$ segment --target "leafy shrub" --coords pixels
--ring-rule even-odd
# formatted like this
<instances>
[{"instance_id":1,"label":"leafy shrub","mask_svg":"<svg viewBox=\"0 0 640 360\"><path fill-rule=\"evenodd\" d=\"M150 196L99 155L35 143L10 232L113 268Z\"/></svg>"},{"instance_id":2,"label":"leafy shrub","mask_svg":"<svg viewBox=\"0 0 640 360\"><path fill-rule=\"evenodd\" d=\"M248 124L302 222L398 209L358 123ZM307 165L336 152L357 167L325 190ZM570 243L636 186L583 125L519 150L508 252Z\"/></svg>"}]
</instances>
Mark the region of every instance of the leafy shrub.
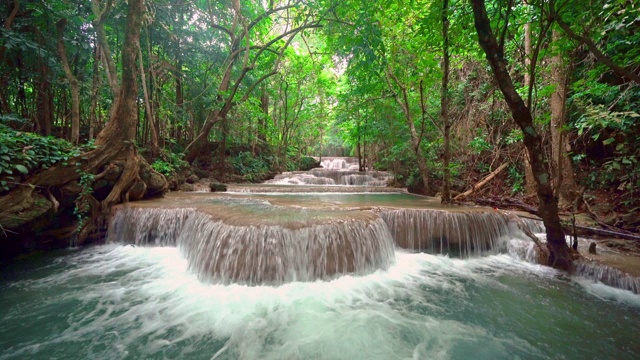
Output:
<instances>
[{"instance_id":1,"label":"leafy shrub","mask_svg":"<svg viewBox=\"0 0 640 360\"><path fill-rule=\"evenodd\" d=\"M300 158L297 163L297 170L306 171L311 170L311 169L319 166L319 162L315 159L311 157L305 157L307 156Z\"/></svg>"},{"instance_id":2,"label":"leafy shrub","mask_svg":"<svg viewBox=\"0 0 640 360\"><path fill-rule=\"evenodd\" d=\"M17 182L20 176L46 169L60 161L65 166L67 161L81 153L81 148L75 147L70 143L62 139L51 137L45 137L32 133L16 131L4 125L0 124L0 137L2 140L0 143L0 191L6 191L10 189L10 183Z\"/></svg>"},{"instance_id":3,"label":"leafy shrub","mask_svg":"<svg viewBox=\"0 0 640 360\"><path fill-rule=\"evenodd\" d=\"M255 156L249 151L239 152L236 156L227 159L234 169L236 173L245 176L247 180L252 181L264 175L269 172L271 165L271 157Z\"/></svg>"},{"instance_id":4,"label":"leafy shrub","mask_svg":"<svg viewBox=\"0 0 640 360\"><path fill-rule=\"evenodd\" d=\"M492 150L493 146L486 140L487 136L481 129L477 129L475 137L470 141L469 146L473 153L478 154L482 153L484 151Z\"/></svg>"},{"instance_id":5,"label":"leafy shrub","mask_svg":"<svg viewBox=\"0 0 640 360\"><path fill-rule=\"evenodd\" d=\"M523 173L516 165L513 165L508 168L508 178L511 185L513 195L519 194L523 192L525 188L525 181Z\"/></svg>"},{"instance_id":6,"label":"leafy shrub","mask_svg":"<svg viewBox=\"0 0 640 360\"><path fill-rule=\"evenodd\" d=\"M153 169L162 174L166 176L172 176L184 168L188 166L188 163L182 159L182 154L178 154L171 152L165 152L164 155L165 159L160 158L156 159L152 165L151 165Z\"/></svg>"}]
</instances>

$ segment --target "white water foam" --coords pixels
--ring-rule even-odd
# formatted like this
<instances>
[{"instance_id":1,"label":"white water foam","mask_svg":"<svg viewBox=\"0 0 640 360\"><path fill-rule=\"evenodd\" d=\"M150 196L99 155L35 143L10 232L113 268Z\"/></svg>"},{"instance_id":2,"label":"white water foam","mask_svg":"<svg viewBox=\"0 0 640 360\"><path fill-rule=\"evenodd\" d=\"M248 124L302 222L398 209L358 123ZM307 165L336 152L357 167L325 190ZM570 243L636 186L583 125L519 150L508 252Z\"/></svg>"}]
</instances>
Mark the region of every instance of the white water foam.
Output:
<instances>
[{"instance_id":1,"label":"white water foam","mask_svg":"<svg viewBox=\"0 0 640 360\"><path fill-rule=\"evenodd\" d=\"M505 254L465 260L423 254L396 252L396 265L365 276L344 276L330 281L294 282L278 286L208 285L199 281L175 247L143 247L108 245L84 250L64 258L61 270L39 279L13 283L6 291L16 291L41 300L0 310L0 318L6 331L0 338L0 359L57 357L104 359L122 358L271 359L439 359L551 358L571 354L570 358L608 355L624 358L640 349L627 339L611 344L608 332L620 333L621 329L614 328L619 321L624 329L635 322L621 318L611 323L603 313L613 315L612 300L632 305L640 303L640 296L613 292L589 284L585 286L591 295L579 292L577 287L555 279L561 274L552 269L517 260ZM572 345L586 337L592 340L576 349ZM579 332L565 324L582 324ZM6 334L15 334L13 341L5 342ZM631 309L629 316L638 316L639 312ZM587 308L593 319L584 315ZM28 336L19 336L26 328Z\"/></svg>"}]
</instances>

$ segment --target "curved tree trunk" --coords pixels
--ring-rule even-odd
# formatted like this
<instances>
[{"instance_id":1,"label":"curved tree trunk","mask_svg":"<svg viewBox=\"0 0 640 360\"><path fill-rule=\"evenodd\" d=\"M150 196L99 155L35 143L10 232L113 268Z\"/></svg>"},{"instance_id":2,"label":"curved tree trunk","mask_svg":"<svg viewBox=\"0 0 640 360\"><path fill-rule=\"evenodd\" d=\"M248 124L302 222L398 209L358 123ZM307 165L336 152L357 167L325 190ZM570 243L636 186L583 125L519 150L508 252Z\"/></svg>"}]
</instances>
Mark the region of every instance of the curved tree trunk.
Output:
<instances>
[{"instance_id":1,"label":"curved tree trunk","mask_svg":"<svg viewBox=\"0 0 640 360\"><path fill-rule=\"evenodd\" d=\"M475 25L479 38L479 42L485 53L500 88L511 111L513 119L522 130L524 135L524 142L531 160L532 170L536 183L536 188L539 204L539 213L546 228L547 240L547 246L550 252L549 265L559 269L572 270L573 266L572 261L558 214L558 201L554 195L548 170L545 165L544 153L541 138L532 125L532 118L530 110L515 90L500 48L492 31L489 19L486 10L484 0L471 0L474 15Z\"/></svg>"},{"instance_id":2,"label":"curved tree trunk","mask_svg":"<svg viewBox=\"0 0 640 360\"><path fill-rule=\"evenodd\" d=\"M0 199L0 223L34 207L35 203L34 198L40 195L35 192L45 189L48 194L65 192L52 190L75 182L76 186L92 186L98 180L107 179L111 180L112 186L109 193L100 201L96 200L91 191L75 191L78 195L75 205L80 212L88 213L91 221L81 222L78 237L80 243L97 227L103 224L112 206L120 201L136 200L148 195L164 192L168 186L163 176L153 171L137 153L134 142L136 133L137 117L137 70L136 57L138 53L141 22L144 9L144 0L129 0L125 38L122 51L122 65L123 70L122 83L112 109L109 121L106 126L98 135L95 142L96 149L69 160L67 165L57 165L36 175L28 181L28 186L22 186Z\"/></svg>"}]
</instances>

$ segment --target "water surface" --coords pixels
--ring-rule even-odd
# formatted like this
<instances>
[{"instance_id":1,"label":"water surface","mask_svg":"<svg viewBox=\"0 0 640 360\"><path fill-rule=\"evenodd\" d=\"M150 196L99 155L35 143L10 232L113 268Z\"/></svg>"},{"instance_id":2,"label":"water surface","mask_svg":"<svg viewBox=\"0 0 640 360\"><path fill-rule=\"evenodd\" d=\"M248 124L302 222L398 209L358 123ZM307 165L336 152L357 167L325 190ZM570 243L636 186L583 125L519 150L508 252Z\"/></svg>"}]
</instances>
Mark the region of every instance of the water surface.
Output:
<instances>
[{"instance_id":1,"label":"water surface","mask_svg":"<svg viewBox=\"0 0 640 360\"><path fill-rule=\"evenodd\" d=\"M464 260L432 255L396 252L396 263L387 270L364 276L345 276L329 281L295 282L279 286L210 285L199 281L176 247L143 247L104 245L31 261L14 263L2 269L0 308L0 359L140 359L489 359L574 359L597 358L636 359L640 351L640 296L584 280L570 280L551 269L527 263L505 254Z\"/></svg>"}]
</instances>

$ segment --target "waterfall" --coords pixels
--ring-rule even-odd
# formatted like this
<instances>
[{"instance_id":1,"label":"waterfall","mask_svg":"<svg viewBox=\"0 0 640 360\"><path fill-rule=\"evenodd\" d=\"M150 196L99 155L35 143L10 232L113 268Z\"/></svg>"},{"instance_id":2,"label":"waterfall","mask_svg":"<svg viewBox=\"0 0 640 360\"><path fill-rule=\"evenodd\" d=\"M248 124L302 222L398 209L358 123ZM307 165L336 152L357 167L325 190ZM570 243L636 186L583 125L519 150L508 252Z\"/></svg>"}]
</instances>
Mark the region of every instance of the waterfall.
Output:
<instances>
[{"instance_id":1,"label":"waterfall","mask_svg":"<svg viewBox=\"0 0 640 360\"><path fill-rule=\"evenodd\" d=\"M398 209L396 210L381 210L380 215L389 227L397 246L416 251L422 251L435 254L448 254L452 256L468 257L472 255L478 255L489 250L502 248L506 245L504 241L511 232L507 216L497 212L452 212L440 210L424 209Z\"/></svg>"},{"instance_id":2,"label":"waterfall","mask_svg":"<svg viewBox=\"0 0 640 360\"><path fill-rule=\"evenodd\" d=\"M576 263L576 275L600 282L613 287L631 291L636 294L640 294L640 278L636 277L614 268L599 263L594 261L582 260L577 262Z\"/></svg>"},{"instance_id":3,"label":"waterfall","mask_svg":"<svg viewBox=\"0 0 640 360\"><path fill-rule=\"evenodd\" d=\"M271 180L266 181L265 184L288 185L336 185L361 186L384 187L392 177L388 172L382 171L360 172L357 158L346 158L332 158L324 159L321 163L322 167L312 169L309 171L298 171L286 172L277 175Z\"/></svg>"},{"instance_id":4,"label":"waterfall","mask_svg":"<svg viewBox=\"0 0 640 360\"><path fill-rule=\"evenodd\" d=\"M326 169L337 170L342 170L353 169L358 170L358 165L357 158L331 158L321 161L321 167Z\"/></svg>"},{"instance_id":5,"label":"waterfall","mask_svg":"<svg viewBox=\"0 0 640 360\"><path fill-rule=\"evenodd\" d=\"M361 275L371 273L379 269L387 269L395 260L393 240L385 222L378 218L365 219L335 220L324 223L289 228L281 225L230 225L207 214L191 209L166 209L124 208L116 213L109 227L109 239L141 245L177 246L188 261L190 269L196 273L201 280L213 283L242 283L251 285L266 284L280 284L292 281L313 281L351 273Z\"/></svg>"},{"instance_id":6,"label":"waterfall","mask_svg":"<svg viewBox=\"0 0 640 360\"><path fill-rule=\"evenodd\" d=\"M630 291L636 294L640 294L640 277L634 276L610 266L605 265L596 261L585 259L580 259L574 262L576 267L575 272L576 276L592 280L613 287ZM514 257L535 264L539 263L538 258L538 248L533 242L522 240L510 240L508 248L509 254Z\"/></svg>"}]
</instances>

